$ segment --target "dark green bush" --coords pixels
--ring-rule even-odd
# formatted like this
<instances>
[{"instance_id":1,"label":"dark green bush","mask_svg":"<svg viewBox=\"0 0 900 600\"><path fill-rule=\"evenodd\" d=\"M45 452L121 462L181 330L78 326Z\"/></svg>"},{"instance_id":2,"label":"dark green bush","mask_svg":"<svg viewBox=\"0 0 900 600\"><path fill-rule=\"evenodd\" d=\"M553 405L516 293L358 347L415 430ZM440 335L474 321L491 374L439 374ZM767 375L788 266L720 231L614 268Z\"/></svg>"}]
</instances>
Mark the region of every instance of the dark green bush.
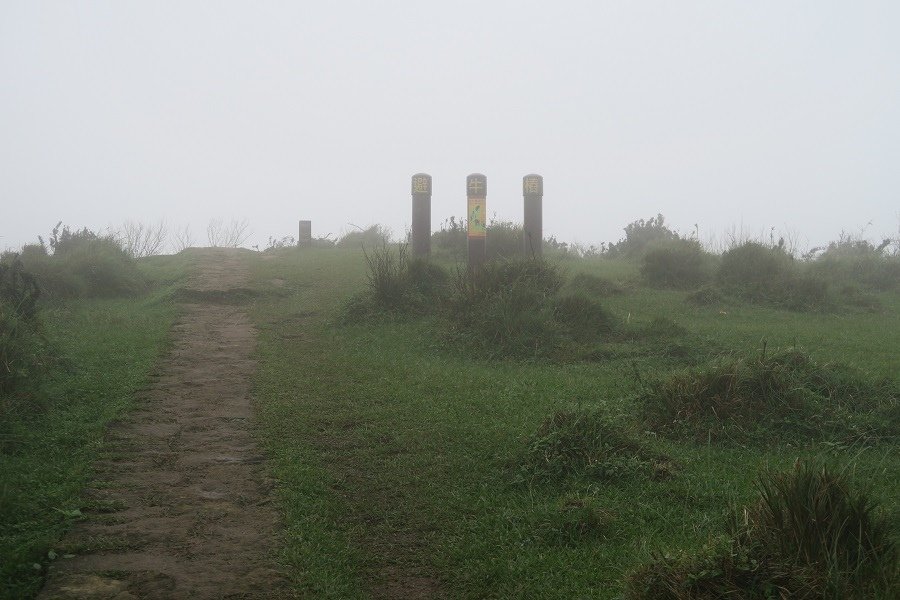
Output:
<instances>
[{"instance_id":1,"label":"dark green bush","mask_svg":"<svg viewBox=\"0 0 900 600\"><path fill-rule=\"evenodd\" d=\"M632 573L627 581L626 598L633 600L688 600L730 598L852 599L893 598L900 584L897 553L891 522L877 511L877 506L867 495L854 489L845 475L814 464L798 462L793 470L786 473L766 473L757 480L760 499L740 512L732 511L723 538L696 553L677 556L658 556L650 563Z\"/></svg>"},{"instance_id":2,"label":"dark green bush","mask_svg":"<svg viewBox=\"0 0 900 600\"><path fill-rule=\"evenodd\" d=\"M793 350L748 358L725 357L706 367L677 372L648 386L642 397L645 418L649 426L662 433L692 437L705 441L710 438L729 437L742 439L756 437L767 439L780 436L790 439L834 437L844 440L874 441L884 437L895 437L900 433L887 417L896 409L900 396L900 389L894 382L886 380L873 381L854 369L840 364L819 365L803 352Z\"/></svg>"},{"instance_id":3,"label":"dark green bush","mask_svg":"<svg viewBox=\"0 0 900 600\"><path fill-rule=\"evenodd\" d=\"M828 281L809 273L804 273L794 259L780 246L771 247L755 242L746 242L729 250L722 255L716 277L718 282L728 291L739 297L755 302L771 304L795 310L818 310L826 308L830 302Z\"/></svg>"},{"instance_id":4,"label":"dark green bush","mask_svg":"<svg viewBox=\"0 0 900 600\"><path fill-rule=\"evenodd\" d=\"M781 281L793 275L796 267L794 259L780 247L770 247L757 242L746 242L728 250L722 255L717 274L717 280L722 284L738 287L763 287L768 285L772 282Z\"/></svg>"},{"instance_id":5,"label":"dark green bush","mask_svg":"<svg viewBox=\"0 0 900 600\"><path fill-rule=\"evenodd\" d=\"M867 241L848 236L843 236L838 241L832 242L809 264L811 272L822 278L832 281L838 284L861 286L866 289L882 291L900 288L900 256L891 256L884 253L891 240L886 240L877 247Z\"/></svg>"},{"instance_id":6,"label":"dark green bush","mask_svg":"<svg viewBox=\"0 0 900 600\"><path fill-rule=\"evenodd\" d=\"M624 256L629 257L636 257L640 255L653 243L679 239L678 234L670 229L665 224L665 218L661 213L656 216L646 220L640 219L629 224L624 228L625 238L614 244L610 244L606 254L610 257Z\"/></svg>"},{"instance_id":7,"label":"dark green bush","mask_svg":"<svg viewBox=\"0 0 900 600\"><path fill-rule=\"evenodd\" d=\"M379 224L375 224L363 229L359 229L355 231L350 231L337 240L335 246L339 248L350 248L354 249L367 248L375 248L386 246L390 241L391 236L390 231L387 227Z\"/></svg>"},{"instance_id":8,"label":"dark green bush","mask_svg":"<svg viewBox=\"0 0 900 600\"><path fill-rule=\"evenodd\" d=\"M523 231L521 225L508 221L493 220L488 223L485 247L488 260L517 259L523 256ZM465 220L451 217L442 224L440 229L432 233L432 250L435 255L454 259L458 261L465 261L468 251L468 240Z\"/></svg>"},{"instance_id":9,"label":"dark green bush","mask_svg":"<svg viewBox=\"0 0 900 600\"><path fill-rule=\"evenodd\" d=\"M107 297L136 294L146 288L146 281L138 269L137 264L122 247L121 243L113 236L98 234L87 229L73 231L66 227L62 229L57 225L50 240L51 255L43 243L39 246L30 244L23 249L22 260L27 271L33 274L39 286L49 298L94 297Z\"/></svg>"},{"instance_id":10,"label":"dark green bush","mask_svg":"<svg viewBox=\"0 0 900 600\"><path fill-rule=\"evenodd\" d=\"M693 289L707 282L712 278L713 264L713 257L703 249L702 245L697 240L675 238L669 240L654 242L647 249L642 258L641 273L644 279L651 285L659 287L679 289Z\"/></svg>"}]
</instances>

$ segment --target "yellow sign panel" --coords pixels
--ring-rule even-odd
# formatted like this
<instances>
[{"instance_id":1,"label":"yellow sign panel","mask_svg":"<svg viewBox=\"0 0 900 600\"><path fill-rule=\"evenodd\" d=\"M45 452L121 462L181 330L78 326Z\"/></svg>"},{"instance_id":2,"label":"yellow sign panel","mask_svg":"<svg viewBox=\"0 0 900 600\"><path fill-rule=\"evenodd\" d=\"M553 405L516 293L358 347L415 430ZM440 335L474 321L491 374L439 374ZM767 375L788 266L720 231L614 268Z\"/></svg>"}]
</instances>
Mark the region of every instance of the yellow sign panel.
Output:
<instances>
[{"instance_id":1,"label":"yellow sign panel","mask_svg":"<svg viewBox=\"0 0 900 600\"><path fill-rule=\"evenodd\" d=\"M424 176L417 176L413 178L413 193L429 193L429 178Z\"/></svg>"},{"instance_id":2,"label":"yellow sign panel","mask_svg":"<svg viewBox=\"0 0 900 600\"><path fill-rule=\"evenodd\" d=\"M483 198L468 198L468 237L472 237L477 238L486 237L486 200Z\"/></svg>"}]
</instances>

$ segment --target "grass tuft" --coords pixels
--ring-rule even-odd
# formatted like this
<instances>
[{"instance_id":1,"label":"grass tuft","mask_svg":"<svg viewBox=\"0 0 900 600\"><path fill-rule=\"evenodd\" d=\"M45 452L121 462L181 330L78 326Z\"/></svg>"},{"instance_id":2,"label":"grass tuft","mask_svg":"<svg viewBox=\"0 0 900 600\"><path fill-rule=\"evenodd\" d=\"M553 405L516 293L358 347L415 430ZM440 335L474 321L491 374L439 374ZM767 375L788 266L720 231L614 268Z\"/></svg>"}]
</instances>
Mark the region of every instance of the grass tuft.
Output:
<instances>
[{"instance_id":1,"label":"grass tuft","mask_svg":"<svg viewBox=\"0 0 900 600\"><path fill-rule=\"evenodd\" d=\"M528 441L520 467L521 476L528 481L539 482L556 481L569 477L577 477L592 480L608 480L639 477L651 478L665 471L662 467L665 460L646 449L644 445L634 439L619 425L615 424L604 414L598 411L575 410L557 412L545 419Z\"/></svg>"},{"instance_id":2,"label":"grass tuft","mask_svg":"<svg viewBox=\"0 0 900 600\"><path fill-rule=\"evenodd\" d=\"M891 522L879 513L873 500L852 486L845 474L813 463L797 462L793 470L783 473L766 473L757 480L759 499L739 512L732 511L727 523L725 536L697 552L671 556L658 556L650 563L633 572L628 579L626 597L632 600L657 599L685 600L727 598L827 598L834 599L891 598L900 585L900 571Z\"/></svg>"}]
</instances>

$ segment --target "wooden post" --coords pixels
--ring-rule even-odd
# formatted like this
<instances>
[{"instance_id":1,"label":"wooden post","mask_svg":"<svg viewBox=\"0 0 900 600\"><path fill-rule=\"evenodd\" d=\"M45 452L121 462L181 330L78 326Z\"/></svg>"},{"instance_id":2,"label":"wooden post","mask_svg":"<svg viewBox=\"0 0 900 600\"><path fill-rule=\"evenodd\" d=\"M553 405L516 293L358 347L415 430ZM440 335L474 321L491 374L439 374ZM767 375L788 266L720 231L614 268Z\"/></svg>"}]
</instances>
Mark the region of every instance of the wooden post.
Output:
<instances>
[{"instance_id":1,"label":"wooden post","mask_svg":"<svg viewBox=\"0 0 900 600\"><path fill-rule=\"evenodd\" d=\"M468 263L470 269L475 269L483 265L486 259L487 214L486 205L487 180L484 174L472 174L467 177L467 216L468 250Z\"/></svg>"},{"instance_id":2,"label":"wooden post","mask_svg":"<svg viewBox=\"0 0 900 600\"><path fill-rule=\"evenodd\" d=\"M543 178L535 173L523 177L524 214L523 225L523 245L525 258L540 258L542 254L542 212Z\"/></svg>"},{"instance_id":3,"label":"wooden post","mask_svg":"<svg viewBox=\"0 0 900 600\"><path fill-rule=\"evenodd\" d=\"M424 173L419 173L412 176L411 188L412 196L412 257L426 257L430 254L431 231L431 213L432 177Z\"/></svg>"},{"instance_id":4,"label":"wooden post","mask_svg":"<svg viewBox=\"0 0 900 600\"><path fill-rule=\"evenodd\" d=\"M311 247L312 245L311 220L300 220L299 224L298 247Z\"/></svg>"}]
</instances>

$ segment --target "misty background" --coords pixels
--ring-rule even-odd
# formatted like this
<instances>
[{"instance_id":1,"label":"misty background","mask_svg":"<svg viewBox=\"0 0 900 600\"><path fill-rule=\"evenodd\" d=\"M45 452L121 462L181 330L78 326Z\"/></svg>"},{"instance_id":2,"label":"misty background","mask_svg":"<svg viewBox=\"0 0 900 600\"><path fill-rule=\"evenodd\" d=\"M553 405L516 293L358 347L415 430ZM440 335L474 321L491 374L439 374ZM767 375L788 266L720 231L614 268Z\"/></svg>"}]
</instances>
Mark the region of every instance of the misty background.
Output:
<instances>
[{"instance_id":1,"label":"misty background","mask_svg":"<svg viewBox=\"0 0 900 600\"><path fill-rule=\"evenodd\" d=\"M521 177L532 172L545 176L544 234L587 244L618 240L626 223L663 213L672 228L710 240L735 230L749 236L768 235L771 226L806 246L820 245L846 231L877 240L898 235L900 203L900 3L894 2L223 2L0 2L0 248L14 248L48 233L57 221L97 229L165 219L172 228L190 224L198 246L206 243L205 227L210 218L248 219L252 233L248 246L297 232L297 219L312 219L314 236L339 235L355 226L383 223L401 237L410 225L410 175L423 170L434 177L433 230L447 217L465 215L465 175L478 171L488 176L488 212L500 219L522 221Z\"/></svg>"}]
</instances>

